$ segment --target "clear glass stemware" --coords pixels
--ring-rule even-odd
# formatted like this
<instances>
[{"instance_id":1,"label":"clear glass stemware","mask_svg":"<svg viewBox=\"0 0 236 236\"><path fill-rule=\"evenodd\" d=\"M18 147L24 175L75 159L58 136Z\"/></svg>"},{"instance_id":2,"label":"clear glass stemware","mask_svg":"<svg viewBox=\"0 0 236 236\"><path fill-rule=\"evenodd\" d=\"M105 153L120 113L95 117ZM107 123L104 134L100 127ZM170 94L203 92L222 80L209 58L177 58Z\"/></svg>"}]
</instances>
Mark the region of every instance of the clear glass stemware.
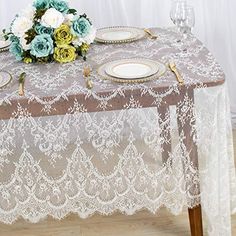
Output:
<instances>
[{"instance_id":1,"label":"clear glass stemware","mask_svg":"<svg viewBox=\"0 0 236 236\"><path fill-rule=\"evenodd\" d=\"M191 32L195 24L195 17L194 8L191 6L187 5L186 1L184 0L174 0L172 3L172 5L170 13L170 17L172 21L176 26L178 30L182 35L185 40Z\"/></svg>"},{"instance_id":2,"label":"clear glass stemware","mask_svg":"<svg viewBox=\"0 0 236 236\"><path fill-rule=\"evenodd\" d=\"M185 21L187 33L191 33L192 30L195 25L195 15L194 8L191 6L187 6L186 9L186 23Z\"/></svg>"},{"instance_id":3,"label":"clear glass stemware","mask_svg":"<svg viewBox=\"0 0 236 236\"><path fill-rule=\"evenodd\" d=\"M185 0L177 0L172 2L172 5L170 13L170 17L173 23L176 25L179 30L180 32L181 30L181 28L185 25L186 17L186 10L187 4Z\"/></svg>"}]
</instances>

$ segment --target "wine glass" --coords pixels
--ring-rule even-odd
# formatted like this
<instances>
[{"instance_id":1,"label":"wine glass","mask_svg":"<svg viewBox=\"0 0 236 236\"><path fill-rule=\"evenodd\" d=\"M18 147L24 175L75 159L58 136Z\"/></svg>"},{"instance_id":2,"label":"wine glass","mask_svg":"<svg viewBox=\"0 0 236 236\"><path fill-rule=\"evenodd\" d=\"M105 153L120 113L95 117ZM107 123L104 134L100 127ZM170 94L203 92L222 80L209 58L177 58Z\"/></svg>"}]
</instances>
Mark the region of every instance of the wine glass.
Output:
<instances>
[{"instance_id":1,"label":"wine glass","mask_svg":"<svg viewBox=\"0 0 236 236\"><path fill-rule=\"evenodd\" d=\"M170 17L173 22L177 27L179 31L182 35L184 39L187 39L189 34L190 34L195 24L195 16L194 9L193 7L186 4L186 1L182 0L177 0L172 3L172 9L171 7ZM177 40L180 41L182 40Z\"/></svg>"},{"instance_id":2,"label":"wine glass","mask_svg":"<svg viewBox=\"0 0 236 236\"><path fill-rule=\"evenodd\" d=\"M182 29L185 25L186 17L186 12L187 4L185 0L176 0L172 2L172 5L170 13L170 17L172 21L177 27L179 31L182 31Z\"/></svg>"},{"instance_id":3,"label":"wine glass","mask_svg":"<svg viewBox=\"0 0 236 236\"><path fill-rule=\"evenodd\" d=\"M187 6L186 11L186 27L187 33L191 33L192 30L195 25L195 15L194 8L191 6Z\"/></svg>"}]
</instances>

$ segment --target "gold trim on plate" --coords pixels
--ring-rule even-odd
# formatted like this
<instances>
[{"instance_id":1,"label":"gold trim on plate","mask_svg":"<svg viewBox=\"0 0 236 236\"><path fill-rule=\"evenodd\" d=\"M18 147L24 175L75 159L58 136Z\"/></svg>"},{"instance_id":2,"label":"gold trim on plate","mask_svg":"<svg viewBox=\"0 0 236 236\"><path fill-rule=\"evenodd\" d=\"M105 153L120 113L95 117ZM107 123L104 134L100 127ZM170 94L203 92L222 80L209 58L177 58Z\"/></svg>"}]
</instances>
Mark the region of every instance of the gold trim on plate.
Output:
<instances>
[{"instance_id":1,"label":"gold trim on plate","mask_svg":"<svg viewBox=\"0 0 236 236\"><path fill-rule=\"evenodd\" d=\"M98 29L98 32L104 30L114 29L121 30L122 28L125 29L131 29L135 30L140 31L140 34L137 34L137 36L132 37L128 39L120 40L105 40L100 38L96 36L95 41L99 43L111 44L115 44L128 43L134 42L142 39L145 38L146 34L143 30L144 29L136 27L120 26L114 26L110 27L107 27Z\"/></svg>"},{"instance_id":2,"label":"gold trim on plate","mask_svg":"<svg viewBox=\"0 0 236 236\"><path fill-rule=\"evenodd\" d=\"M13 77L9 72L2 70L0 70L0 74L2 72L7 73L10 77L9 81L4 85L2 86L0 86L0 89L4 88L6 86L12 81Z\"/></svg>"},{"instance_id":3,"label":"gold trim on plate","mask_svg":"<svg viewBox=\"0 0 236 236\"><path fill-rule=\"evenodd\" d=\"M104 80L108 80L119 83L142 83L157 79L158 79L166 73L167 69L166 65L162 63L159 61L154 61L152 62L157 62L157 63L162 65L164 69L161 71L159 67L159 71L153 75L144 78L136 79L126 79L118 78L107 75L103 67L106 65L119 60L114 60L116 61L111 61L104 64L100 66L97 70L97 74ZM147 58L131 58L128 60L138 60L145 59ZM103 68L103 74L101 71ZM148 59L148 60L152 61L152 60Z\"/></svg>"}]
</instances>

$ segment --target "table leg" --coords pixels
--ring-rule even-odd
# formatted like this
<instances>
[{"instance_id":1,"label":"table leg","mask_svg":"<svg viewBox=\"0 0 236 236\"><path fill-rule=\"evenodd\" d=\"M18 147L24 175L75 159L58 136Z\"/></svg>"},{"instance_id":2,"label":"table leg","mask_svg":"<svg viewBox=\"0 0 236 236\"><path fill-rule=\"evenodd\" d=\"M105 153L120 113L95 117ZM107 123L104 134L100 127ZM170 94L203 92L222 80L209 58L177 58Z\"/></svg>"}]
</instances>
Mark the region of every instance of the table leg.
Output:
<instances>
[{"instance_id":1,"label":"table leg","mask_svg":"<svg viewBox=\"0 0 236 236\"><path fill-rule=\"evenodd\" d=\"M189 155L190 160L193 166L197 171L198 169L198 155L196 143L194 141L194 135L192 131L192 127L196 124L195 123L193 115L193 112L190 108L186 113L186 106L190 104L185 104L184 99L186 95L188 97L187 98L192 100L192 103L194 103L194 91L188 91L190 90L187 91L183 91L182 93L183 95L179 102L177 106L177 124L178 122L179 135L183 135L183 144L186 150L183 149L183 153L185 151L190 154ZM202 215L201 209L201 205L196 206L198 207L192 208L194 209L189 208L189 217L191 232L191 236L203 236ZM199 183L197 183L190 186L192 187L188 190L191 195L200 195L200 187ZM184 166L184 162L183 160L183 164ZM187 173L185 173L186 175L187 177Z\"/></svg>"},{"instance_id":2,"label":"table leg","mask_svg":"<svg viewBox=\"0 0 236 236\"><path fill-rule=\"evenodd\" d=\"M192 209L190 208L188 209L189 217L190 226L191 232L191 236L203 236L203 231L202 220L202 216L201 205L198 206Z\"/></svg>"}]
</instances>

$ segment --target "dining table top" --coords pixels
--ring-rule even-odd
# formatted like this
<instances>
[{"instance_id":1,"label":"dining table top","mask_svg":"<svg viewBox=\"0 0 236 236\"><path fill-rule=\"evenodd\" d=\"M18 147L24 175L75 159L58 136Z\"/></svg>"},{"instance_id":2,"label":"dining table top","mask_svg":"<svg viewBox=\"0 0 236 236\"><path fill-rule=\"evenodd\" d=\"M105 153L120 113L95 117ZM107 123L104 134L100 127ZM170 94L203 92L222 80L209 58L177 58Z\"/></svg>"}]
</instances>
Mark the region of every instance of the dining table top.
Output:
<instances>
[{"instance_id":1,"label":"dining table top","mask_svg":"<svg viewBox=\"0 0 236 236\"><path fill-rule=\"evenodd\" d=\"M19 103L23 104L29 108L32 116L41 116L65 114L75 99L79 100L87 104L88 111L96 111L109 110L109 105L99 105L103 99L107 103L112 102L112 109L118 109L126 103L126 98L139 96L143 98L143 106L153 106L153 102L150 98L152 92L158 94L171 90L173 91L172 95L178 94L178 91L185 91L189 89L209 87L223 84L225 80L224 74L220 66L208 50L198 39L191 35L186 39L181 39L181 35L173 29L167 28L152 28L151 30L159 37L154 40L148 37L131 43L123 44L109 44L95 43L92 45L86 62L80 59L68 64L51 63L47 64L25 64L21 62L17 62L9 52L2 52L0 55L0 70L9 72L13 77L10 83L5 87L0 89L0 119L6 119L10 118L12 113ZM146 58L163 63L166 67L166 71L163 75L156 79L142 83L136 83L124 84L108 80L98 73L98 68L108 62L120 59L126 59L128 58ZM89 65L92 69L91 78L94 84L93 88L90 90L86 88L83 76L83 69L85 65ZM174 74L168 67L169 61L174 61L184 81L184 85L179 85ZM22 72L26 72L25 89L25 96L18 96L19 76ZM174 100L176 96L173 96L169 99L170 103Z\"/></svg>"}]
</instances>

